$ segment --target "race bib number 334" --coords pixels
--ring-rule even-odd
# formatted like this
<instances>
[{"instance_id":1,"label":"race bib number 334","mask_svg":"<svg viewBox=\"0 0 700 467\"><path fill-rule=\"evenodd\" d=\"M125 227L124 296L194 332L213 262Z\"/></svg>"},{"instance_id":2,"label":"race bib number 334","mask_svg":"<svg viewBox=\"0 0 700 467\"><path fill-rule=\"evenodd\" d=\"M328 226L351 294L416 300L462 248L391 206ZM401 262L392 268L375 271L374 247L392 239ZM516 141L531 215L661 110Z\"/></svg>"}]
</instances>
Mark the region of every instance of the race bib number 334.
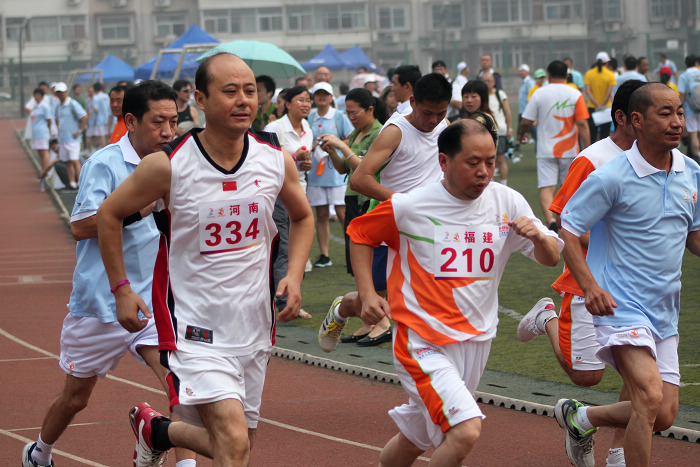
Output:
<instances>
[{"instance_id":1,"label":"race bib number 334","mask_svg":"<svg viewBox=\"0 0 700 467\"><path fill-rule=\"evenodd\" d=\"M494 279L496 272L496 257L499 247L497 243L499 239L497 226L489 225L467 226L448 226L443 225L434 227L434 275L436 279L462 279L466 278L479 279Z\"/></svg>"},{"instance_id":2,"label":"race bib number 334","mask_svg":"<svg viewBox=\"0 0 700 467\"><path fill-rule=\"evenodd\" d=\"M226 200L203 203L199 204L199 230L200 254L209 254L235 251L250 248L261 243L263 239L263 235L261 231L262 219L264 219L265 205L262 197L255 197L246 199Z\"/></svg>"}]
</instances>

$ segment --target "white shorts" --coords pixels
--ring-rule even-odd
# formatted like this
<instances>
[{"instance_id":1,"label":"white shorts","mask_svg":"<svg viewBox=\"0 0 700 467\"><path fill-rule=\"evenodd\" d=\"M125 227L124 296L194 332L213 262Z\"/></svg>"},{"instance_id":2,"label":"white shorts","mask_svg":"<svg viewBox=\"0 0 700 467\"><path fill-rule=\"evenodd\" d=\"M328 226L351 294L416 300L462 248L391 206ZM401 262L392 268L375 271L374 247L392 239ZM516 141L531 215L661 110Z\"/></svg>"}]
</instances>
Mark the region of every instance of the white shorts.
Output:
<instances>
[{"instance_id":1,"label":"white shorts","mask_svg":"<svg viewBox=\"0 0 700 467\"><path fill-rule=\"evenodd\" d=\"M86 136L105 136L109 134L109 130L108 125L104 124L106 125L95 125L91 127L89 127L90 132L88 134L86 131Z\"/></svg>"},{"instance_id":2,"label":"white shorts","mask_svg":"<svg viewBox=\"0 0 700 467\"><path fill-rule=\"evenodd\" d=\"M452 427L464 421L478 417L485 418L473 396L481 377L489 355L491 341L481 342L468 341L442 346L431 344L403 325L397 324L393 334L394 362L402 386L409 396L409 403L390 410L389 414L403 434L420 449L426 450L433 446L437 447L444 441L446 432Z\"/></svg>"},{"instance_id":3,"label":"white shorts","mask_svg":"<svg viewBox=\"0 0 700 467\"><path fill-rule=\"evenodd\" d=\"M596 339L593 317L587 310L585 306L585 298L571 294L564 294L558 322L559 332L559 343L562 354L569 367L575 370L590 371L604 369L605 364L596 358L596 353L600 347Z\"/></svg>"},{"instance_id":4,"label":"white shorts","mask_svg":"<svg viewBox=\"0 0 700 467\"><path fill-rule=\"evenodd\" d=\"M599 360L611 366L617 370L612 353L611 347L624 345L646 347L650 349L659 369L662 381L678 386L680 385L678 350L679 334L663 339L659 339L652 334L649 328L642 326L626 326L622 327L612 326L595 326L596 338L601 346L596 355Z\"/></svg>"},{"instance_id":5,"label":"white shorts","mask_svg":"<svg viewBox=\"0 0 700 467\"><path fill-rule=\"evenodd\" d=\"M688 133L692 133L700 131L700 112L685 112L685 126Z\"/></svg>"},{"instance_id":6,"label":"white shorts","mask_svg":"<svg viewBox=\"0 0 700 467\"><path fill-rule=\"evenodd\" d=\"M344 199L346 190L346 186L330 187L321 187L308 185L306 191L308 202L313 207L326 205L341 206L345 205Z\"/></svg>"},{"instance_id":7,"label":"white shorts","mask_svg":"<svg viewBox=\"0 0 700 467\"><path fill-rule=\"evenodd\" d=\"M271 347L244 356L224 357L213 355L197 355L176 351L169 352L168 357L169 374L167 379L170 387L170 409L185 422L198 426L205 426L197 409L197 405L212 403L228 399L236 399L242 403L248 428L253 429L257 427L259 416L265 376L271 353Z\"/></svg>"},{"instance_id":8,"label":"white shorts","mask_svg":"<svg viewBox=\"0 0 700 467\"><path fill-rule=\"evenodd\" d=\"M573 158L543 158L537 157L538 188L540 188L559 185L563 183Z\"/></svg>"},{"instance_id":9,"label":"white shorts","mask_svg":"<svg viewBox=\"0 0 700 467\"><path fill-rule=\"evenodd\" d=\"M37 150L48 150L49 148L49 139L47 138L41 138L39 139L32 139L31 142L31 148Z\"/></svg>"},{"instance_id":10,"label":"white shorts","mask_svg":"<svg viewBox=\"0 0 700 467\"><path fill-rule=\"evenodd\" d=\"M59 143L59 159L64 162L71 161L75 161L79 160L81 143L79 142L75 142L71 143Z\"/></svg>"},{"instance_id":11,"label":"white shorts","mask_svg":"<svg viewBox=\"0 0 700 467\"><path fill-rule=\"evenodd\" d=\"M104 378L108 371L115 369L128 350L139 363L147 364L136 350L141 346L158 346L158 338L154 320L150 319L146 327L137 333L131 333L125 330L118 322L102 323L98 318L90 317L74 317L69 313L64 320L60 340L61 347L59 364L64 371L70 375L80 378L87 378L97 375Z\"/></svg>"}]
</instances>

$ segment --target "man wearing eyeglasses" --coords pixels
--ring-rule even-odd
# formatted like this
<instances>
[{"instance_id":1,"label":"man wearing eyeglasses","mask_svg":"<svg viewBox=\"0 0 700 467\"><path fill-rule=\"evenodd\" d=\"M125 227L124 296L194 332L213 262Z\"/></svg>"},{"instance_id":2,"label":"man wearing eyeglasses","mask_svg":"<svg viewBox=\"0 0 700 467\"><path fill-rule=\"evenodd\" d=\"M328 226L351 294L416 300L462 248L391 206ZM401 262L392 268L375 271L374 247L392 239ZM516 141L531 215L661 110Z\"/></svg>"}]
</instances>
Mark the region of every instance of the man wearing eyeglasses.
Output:
<instances>
[{"instance_id":1,"label":"man wearing eyeglasses","mask_svg":"<svg viewBox=\"0 0 700 467\"><path fill-rule=\"evenodd\" d=\"M173 84L173 88L177 94L177 107L178 119L177 124L179 125L183 122L193 122L196 126L200 127L199 116L197 110L189 104L192 89L192 85L188 80L180 79Z\"/></svg>"}]
</instances>

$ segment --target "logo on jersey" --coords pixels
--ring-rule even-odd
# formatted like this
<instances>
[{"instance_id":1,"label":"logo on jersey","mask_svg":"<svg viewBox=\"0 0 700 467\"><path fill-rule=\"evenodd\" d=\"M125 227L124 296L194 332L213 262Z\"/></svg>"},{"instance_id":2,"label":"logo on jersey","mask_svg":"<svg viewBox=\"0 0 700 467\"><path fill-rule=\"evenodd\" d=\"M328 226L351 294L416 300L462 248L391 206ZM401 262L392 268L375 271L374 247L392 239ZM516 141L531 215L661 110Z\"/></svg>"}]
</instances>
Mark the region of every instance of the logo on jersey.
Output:
<instances>
[{"instance_id":1,"label":"logo on jersey","mask_svg":"<svg viewBox=\"0 0 700 467\"><path fill-rule=\"evenodd\" d=\"M191 397L194 396L194 393L192 389L188 387L185 388L185 393L189 396Z\"/></svg>"},{"instance_id":2,"label":"logo on jersey","mask_svg":"<svg viewBox=\"0 0 700 467\"><path fill-rule=\"evenodd\" d=\"M416 359L420 360L431 355L440 354L441 352L437 349L430 347L425 347L427 348L423 348L415 350Z\"/></svg>"},{"instance_id":3,"label":"logo on jersey","mask_svg":"<svg viewBox=\"0 0 700 467\"><path fill-rule=\"evenodd\" d=\"M261 186L261 180L256 179L254 182L255 187L260 188Z\"/></svg>"},{"instance_id":4,"label":"logo on jersey","mask_svg":"<svg viewBox=\"0 0 700 467\"><path fill-rule=\"evenodd\" d=\"M630 337L634 338L638 338L639 336L639 331L637 330L630 330L629 333Z\"/></svg>"},{"instance_id":5,"label":"logo on jersey","mask_svg":"<svg viewBox=\"0 0 700 467\"><path fill-rule=\"evenodd\" d=\"M509 219L508 213L502 214L496 214L496 223L499 227L498 236L503 237L507 236L510 230L508 223Z\"/></svg>"},{"instance_id":6,"label":"logo on jersey","mask_svg":"<svg viewBox=\"0 0 700 467\"><path fill-rule=\"evenodd\" d=\"M235 181L224 181L226 182L222 182L222 185L223 191L236 191L237 189L237 182Z\"/></svg>"},{"instance_id":7,"label":"logo on jersey","mask_svg":"<svg viewBox=\"0 0 700 467\"><path fill-rule=\"evenodd\" d=\"M449 415L452 416L458 413L461 410L457 407L452 406L448 411Z\"/></svg>"},{"instance_id":8,"label":"logo on jersey","mask_svg":"<svg viewBox=\"0 0 700 467\"><path fill-rule=\"evenodd\" d=\"M214 331L194 326L188 325L186 328L185 339L197 342L208 343L210 344L213 343L213 332Z\"/></svg>"},{"instance_id":9,"label":"logo on jersey","mask_svg":"<svg viewBox=\"0 0 700 467\"><path fill-rule=\"evenodd\" d=\"M692 192L689 190L684 188L683 191L683 196L682 201L690 202L694 202L693 203L697 202L697 190L692 190Z\"/></svg>"}]
</instances>

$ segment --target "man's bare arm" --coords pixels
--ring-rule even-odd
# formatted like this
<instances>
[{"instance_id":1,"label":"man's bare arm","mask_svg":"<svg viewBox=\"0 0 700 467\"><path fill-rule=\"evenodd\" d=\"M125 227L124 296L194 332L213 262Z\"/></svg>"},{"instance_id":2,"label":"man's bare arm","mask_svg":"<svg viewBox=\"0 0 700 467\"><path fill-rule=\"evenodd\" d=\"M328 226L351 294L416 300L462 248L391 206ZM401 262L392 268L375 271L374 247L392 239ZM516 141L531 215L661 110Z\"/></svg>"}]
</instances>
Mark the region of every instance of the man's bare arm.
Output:
<instances>
[{"instance_id":1,"label":"man's bare arm","mask_svg":"<svg viewBox=\"0 0 700 467\"><path fill-rule=\"evenodd\" d=\"M573 276L583 291L586 301L586 307L589 312L594 315L610 315L614 314L614 309L617 305L612 296L598 285L588 267L581 246L579 238L565 229L562 229L559 234L561 238L565 241L565 246L562 252L566 263Z\"/></svg>"},{"instance_id":2,"label":"man's bare arm","mask_svg":"<svg viewBox=\"0 0 700 467\"><path fill-rule=\"evenodd\" d=\"M579 135L579 139L581 143L581 150L587 148L590 144L590 133L588 124L588 120L577 120L575 123L578 129Z\"/></svg>"},{"instance_id":3,"label":"man's bare arm","mask_svg":"<svg viewBox=\"0 0 700 467\"><path fill-rule=\"evenodd\" d=\"M351 178L350 184L350 188L368 197L382 201L389 199L394 192L384 187L376 181L375 174L390 157L399 145L401 141L402 134L400 129L394 125L390 125L381 132L377 137L369 150L358 166Z\"/></svg>"}]
</instances>

